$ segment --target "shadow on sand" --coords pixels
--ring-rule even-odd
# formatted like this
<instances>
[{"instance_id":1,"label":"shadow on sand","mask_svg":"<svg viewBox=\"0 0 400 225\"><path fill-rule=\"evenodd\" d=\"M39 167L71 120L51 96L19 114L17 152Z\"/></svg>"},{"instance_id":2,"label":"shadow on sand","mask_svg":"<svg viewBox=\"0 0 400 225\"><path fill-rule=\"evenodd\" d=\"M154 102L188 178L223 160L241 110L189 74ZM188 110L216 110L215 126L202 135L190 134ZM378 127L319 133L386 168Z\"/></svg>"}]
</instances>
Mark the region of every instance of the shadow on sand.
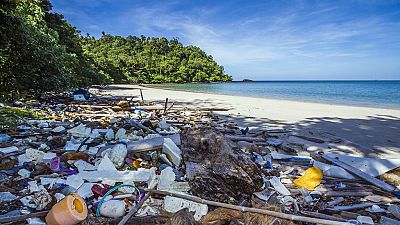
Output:
<instances>
[{"instance_id":1,"label":"shadow on sand","mask_svg":"<svg viewBox=\"0 0 400 225\"><path fill-rule=\"evenodd\" d=\"M399 155L395 158L400 158L400 118L398 117L387 115L382 115L370 116L366 119L352 119L333 117L316 117L310 118L291 124L278 120L272 120L265 118L256 118L244 117L240 115L229 115L242 127L254 127L262 129L272 129L278 127L289 130L307 132L311 137L314 131L322 132L342 138L351 142L355 143L358 148L361 148L366 156L371 155L374 153L382 154Z\"/></svg>"}]
</instances>

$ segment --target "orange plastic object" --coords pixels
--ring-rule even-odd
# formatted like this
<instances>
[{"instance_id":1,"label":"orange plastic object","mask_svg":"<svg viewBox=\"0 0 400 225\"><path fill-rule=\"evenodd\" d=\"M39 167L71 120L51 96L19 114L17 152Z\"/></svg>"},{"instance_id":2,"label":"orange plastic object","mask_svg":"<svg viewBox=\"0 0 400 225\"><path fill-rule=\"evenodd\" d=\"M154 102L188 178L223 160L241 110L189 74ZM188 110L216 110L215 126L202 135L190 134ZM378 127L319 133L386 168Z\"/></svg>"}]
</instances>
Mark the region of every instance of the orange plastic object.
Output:
<instances>
[{"instance_id":1,"label":"orange plastic object","mask_svg":"<svg viewBox=\"0 0 400 225\"><path fill-rule=\"evenodd\" d=\"M57 116L49 116L49 119L54 119L55 120L60 121L63 119L61 117Z\"/></svg>"},{"instance_id":2,"label":"orange plastic object","mask_svg":"<svg viewBox=\"0 0 400 225\"><path fill-rule=\"evenodd\" d=\"M66 153L62 156L65 156L67 160L81 160L88 161L89 159L89 155L87 153L83 152L67 152L69 153Z\"/></svg>"},{"instance_id":3,"label":"orange plastic object","mask_svg":"<svg viewBox=\"0 0 400 225\"><path fill-rule=\"evenodd\" d=\"M300 187L302 187L308 189L309 191L313 190L320 184L321 180L323 177L323 173L321 169L317 167L313 167L306 170L305 175L293 181L294 184Z\"/></svg>"},{"instance_id":4,"label":"orange plastic object","mask_svg":"<svg viewBox=\"0 0 400 225\"><path fill-rule=\"evenodd\" d=\"M84 200L78 194L74 193L63 198L61 201L54 205L45 218L47 225L74 225L86 219L88 212L86 204Z\"/></svg>"}]
</instances>

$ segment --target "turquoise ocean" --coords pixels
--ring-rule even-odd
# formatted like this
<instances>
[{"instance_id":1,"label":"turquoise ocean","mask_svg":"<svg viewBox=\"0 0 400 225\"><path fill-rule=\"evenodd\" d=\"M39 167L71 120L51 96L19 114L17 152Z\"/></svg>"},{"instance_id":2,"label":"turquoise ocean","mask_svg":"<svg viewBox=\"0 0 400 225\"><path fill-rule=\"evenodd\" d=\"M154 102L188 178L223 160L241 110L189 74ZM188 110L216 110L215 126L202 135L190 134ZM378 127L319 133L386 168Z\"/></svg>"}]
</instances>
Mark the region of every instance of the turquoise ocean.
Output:
<instances>
[{"instance_id":1,"label":"turquoise ocean","mask_svg":"<svg viewBox=\"0 0 400 225\"><path fill-rule=\"evenodd\" d=\"M265 98L271 98L292 100L324 103L344 105L351 105L384 108L391 108L400 109L400 80L388 80L374 81L370 80L366 81L361 81L265 81L243 82L212 83L204 84L193 83L191 84L164 84L156 86L172 89L197 92L256 97Z\"/></svg>"}]
</instances>

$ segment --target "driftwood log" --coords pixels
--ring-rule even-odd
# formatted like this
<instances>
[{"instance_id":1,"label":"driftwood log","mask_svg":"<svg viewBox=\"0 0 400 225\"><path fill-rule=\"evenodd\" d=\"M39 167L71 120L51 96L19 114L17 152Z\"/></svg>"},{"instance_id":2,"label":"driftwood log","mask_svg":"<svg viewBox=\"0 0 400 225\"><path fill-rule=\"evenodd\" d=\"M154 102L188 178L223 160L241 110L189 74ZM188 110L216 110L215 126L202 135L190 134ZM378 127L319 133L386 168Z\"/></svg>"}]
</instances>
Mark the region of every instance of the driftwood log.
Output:
<instances>
[{"instance_id":1,"label":"driftwood log","mask_svg":"<svg viewBox=\"0 0 400 225\"><path fill-rule=\"evenodd\" d=\"M182 148L185 165L186 173L192 191L195 195L205 199L226 202L234 199L238 201L241 199L249 199L254 192L260 191L263 184L263 179L257 166L253 161L250 155L239 150L234 149L234 143L211 128L197 128L195 129L187 129L182 135Z\"/></svg>"}]
</instances>

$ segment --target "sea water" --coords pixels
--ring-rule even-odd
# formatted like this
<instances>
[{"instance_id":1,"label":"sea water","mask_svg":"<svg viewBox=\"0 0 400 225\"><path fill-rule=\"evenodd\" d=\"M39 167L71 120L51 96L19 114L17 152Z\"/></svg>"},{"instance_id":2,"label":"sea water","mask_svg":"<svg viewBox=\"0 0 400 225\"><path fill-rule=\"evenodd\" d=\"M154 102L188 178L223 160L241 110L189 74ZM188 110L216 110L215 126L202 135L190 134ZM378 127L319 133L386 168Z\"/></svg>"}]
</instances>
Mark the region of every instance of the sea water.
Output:
<instances>
[{"instance_id":1,"label":"sea water","mask_svg":"<svg viewBox=\"0 0 400 225\"><path fill-rule=\"evenodd\" d=\"M343 105L351 105L384 108L391 108L400 109L400 80L394 80L374 81L369 81L265 81L243 82L212 83L202 84L193 83L191 84L168 84L156 85L160 87L186 91L212 93L220 94L244 96L250 96L264 98L271 98L292 100L301 101L318 102Z\"/></svg>"}]
</instances>

